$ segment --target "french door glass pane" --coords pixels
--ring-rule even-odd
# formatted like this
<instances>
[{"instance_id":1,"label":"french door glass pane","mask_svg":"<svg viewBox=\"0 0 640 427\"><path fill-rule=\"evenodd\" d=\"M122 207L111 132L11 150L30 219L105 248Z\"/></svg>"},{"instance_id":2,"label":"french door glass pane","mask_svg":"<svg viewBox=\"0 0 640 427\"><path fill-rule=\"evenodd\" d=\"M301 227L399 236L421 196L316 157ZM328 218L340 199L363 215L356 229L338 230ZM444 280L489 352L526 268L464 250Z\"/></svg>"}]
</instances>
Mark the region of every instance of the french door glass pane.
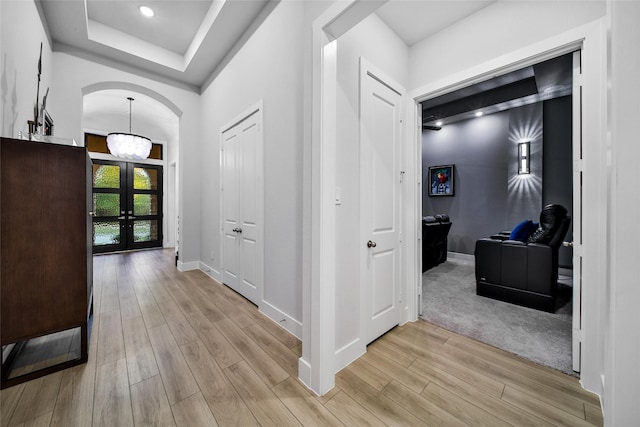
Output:
<instances>
[{"instance_id":1,"label":"french door glass pane","mask_svg":"<svg viewBox=\"0 0 640 427\"><path fill-rule=\"evenodd\" d=\"M93 188L99 188L120 189L120 167L116 165L111 165L93 164Z\"/></svg>"},{"instance_id":2,"label":"french door glass pane","mask_svg":"<svg viewBox=\"0 0 640 427\"><path fill-rule=\"evenodd\" d=\"M120 195L115 193L93 193L93 210L96 216L100 217L105 216L118 216L120 213Z\"/></svg>"},{"instance_id":3,"label":"french door glass pane","mask_svg":"<svg viewBox=\"0 0 640 427\"><path fill-rule=\"evenodd\" d=\"M158 166L145 165L121 162L95 160L93 167L93 212L95 213L93 231L94 253L154 247L162 245L162 168Z\"/></svg>"},{"instance_id":4,"label":"french door glass pane","mask_svg":"<svg viewBox=\"0 0 640 427\"><path fill-rule=\"evenodd\" d=\"M120 226L119 221L96 221L93 225L93 244L97 246L102 245L118 244L120 241Z\"/></svg>"},{"instance_id":5,"label":"french door glass pane","mask_svg":"<svg viewBox=\"0 0 640 427\"><path fill-rule=\"evenodd\" d=\"M134 216L151 215L158 215L158 196L151 194L134 194Z\"/></svg>"},{"instance_id":6,"label":"french door glass pane","mask_svg":"<svg viewBox=\"0 0 640 427\"><path fill-rule=\"evenodd\" d=\"M158 220L135 220L133 226L134 234L133 238L134 242L141 242L158 240Z\"/></svg>"},{"instance_id":7,"label":"french door glass pane","mask_svg":"<svg viewBox=\"0 0 640 427\"><path fill-rule=\"evenodd\" d=\"M154 190L158 189L158 170L150 168L134 167L134 181L133 188L136 190Z\"/></svg>"}]
</instances>

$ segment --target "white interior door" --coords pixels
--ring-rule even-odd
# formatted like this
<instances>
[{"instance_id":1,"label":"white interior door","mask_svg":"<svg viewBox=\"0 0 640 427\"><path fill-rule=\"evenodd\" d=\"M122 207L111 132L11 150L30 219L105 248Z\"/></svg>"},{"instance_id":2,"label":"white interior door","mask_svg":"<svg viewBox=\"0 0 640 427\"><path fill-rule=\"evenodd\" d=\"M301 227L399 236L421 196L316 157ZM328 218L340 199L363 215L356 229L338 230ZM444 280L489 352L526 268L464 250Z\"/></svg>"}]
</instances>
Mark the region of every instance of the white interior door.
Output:
<instances>
[{"instance_id":1,"label":"white interior door","mask_svg":"<svg viewBox=\"0 0 640 427\"><path fill-rule=\"evenodd\" d=\"M573 305L572 314L572 369L580 373L581 357L582 323L582 247L582 177L583 173L582 144L582 85L581 62L581 51L576 51L573 55L572 126L573 142L572 152L573 160L573 216L572 220L573 228L573 292L572 301Z\"/></svg>"},{"instance_id":2,"label":"white interior door","mask_svg":"<svg viewBox=\"0 0 640 427\"><path fill-rule=\"evenodd\" d=\"M372 341L399 323L400 314L400 157L401 113L402 89L361 58L361 94L360 102L361 124L361 180L360 184L361 196L361 237L362 259L361 274L363 297L364 333L367 343Z\"/></svg>"},{"instance_id":3,"label":"white interior door","mask_svg":"<svg viewBox=\"0 0 640 427\"><path fill-rule=\"evenodd\" d=\"M260 117L257 111L222 133L222 180L223 222L223 283L236 291L257 305L261 298L262 272L262 237L261 202L262 198L261 183L261 150L262 142L260 128Z\"/></svg>"},{"instance_id":4,"label":"white interior door","mask_svg":"<svg viewBox=\"0 0 640 427\"><path fill-rule=\"evenodd\" d=\"M238 183L239 175L239 156L240 147L239 129L234 127L223 133L222 164L222 175L223 223L223 283L235 290L239 290L239 267L240 249L238 228L241 221L239 210L239 187Z\"/></svg>"}]
</instances>

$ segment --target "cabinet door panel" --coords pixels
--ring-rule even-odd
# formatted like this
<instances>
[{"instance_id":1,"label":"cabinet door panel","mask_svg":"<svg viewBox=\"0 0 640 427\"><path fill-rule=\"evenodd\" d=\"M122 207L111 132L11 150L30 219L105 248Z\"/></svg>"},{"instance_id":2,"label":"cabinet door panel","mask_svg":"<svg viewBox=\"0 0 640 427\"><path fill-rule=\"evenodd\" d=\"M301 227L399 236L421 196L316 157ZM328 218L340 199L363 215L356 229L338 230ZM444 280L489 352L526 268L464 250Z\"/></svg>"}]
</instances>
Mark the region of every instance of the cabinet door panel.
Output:
<instances>
[{"instance_id":1,"label":"cabinet door panel","mask_svg":"<svg viewBox=\"0 0 640 427\"><path fill-rule=\"evenodd\" d=\"M85 148L6 139L2 138L1 159L1 264L2 284L0 306L2 321L2 344L86 324L87 311L87 242L86 227L88 214L85 178L88 174Z\"/></svg>"}]
</instances>

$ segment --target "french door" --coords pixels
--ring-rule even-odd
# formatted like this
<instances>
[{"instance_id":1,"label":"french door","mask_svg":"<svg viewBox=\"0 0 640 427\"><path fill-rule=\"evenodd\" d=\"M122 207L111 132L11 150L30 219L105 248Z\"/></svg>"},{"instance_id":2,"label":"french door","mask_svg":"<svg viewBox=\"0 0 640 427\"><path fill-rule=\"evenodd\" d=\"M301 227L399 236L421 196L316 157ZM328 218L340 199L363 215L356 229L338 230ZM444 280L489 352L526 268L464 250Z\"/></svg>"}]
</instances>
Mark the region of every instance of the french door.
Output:
<instances>
[{"instance_id":1,"label":"french door","mask_svg":"<svg viewBox=\"0 0 640 427\"><path fill-rule=\"evenodd\" d=\"M93 253L100 253L156 247L162 247L162 166L102 160L93 160Z\"/></svg>"},{"instance_id":2,"label":"french door","mask_svg":"<svg viewBox=\"0 0 640 427\"><path fill-rule=\"evenodd\" d=\"M257 108L248 115L222 133L222 184L221 193L222 197L223 263L222 269L223 283L257 305L262 302L263 264L262 202L263 192L261 184L262 156L261 110Z\"/></svg>"}]
</instances>

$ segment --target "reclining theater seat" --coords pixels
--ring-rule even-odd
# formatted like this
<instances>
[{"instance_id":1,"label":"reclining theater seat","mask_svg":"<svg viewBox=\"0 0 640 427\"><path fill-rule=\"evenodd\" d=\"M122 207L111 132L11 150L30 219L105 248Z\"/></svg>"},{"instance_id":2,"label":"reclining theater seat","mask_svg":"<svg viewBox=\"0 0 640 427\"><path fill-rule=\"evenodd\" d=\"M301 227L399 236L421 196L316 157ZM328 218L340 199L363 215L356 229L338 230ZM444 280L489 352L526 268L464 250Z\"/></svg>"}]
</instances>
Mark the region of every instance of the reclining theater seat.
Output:
<instances>
[{"instance_id":1,"label":"reclining theater seat","mask_svg":"<svg viewBox=\"0 0 640 427\"><path fill-rule=\"evenodd\" d=\"M449 232L452 224L450 221L449 216L445 214L423 217L423 265L422 272L423 272L441 263L446 262L448 246L447 244Z\"/></svg>"},{"instance_id":2,"label":"reclining theater seat","mask_svg":"<svg viewBox=\"0 0 640 427\"><path fill-rule=\"evenodd\" d=\"M529 238L527 243L515 240L502 239L498 236L480 239L476 242L475 255L476 290L479 295L555 313L558 284L558 250L568 230L570 219L565 208L559 205L546 205L540 216L540 226Z\"/></svg>"}]
</instances>

